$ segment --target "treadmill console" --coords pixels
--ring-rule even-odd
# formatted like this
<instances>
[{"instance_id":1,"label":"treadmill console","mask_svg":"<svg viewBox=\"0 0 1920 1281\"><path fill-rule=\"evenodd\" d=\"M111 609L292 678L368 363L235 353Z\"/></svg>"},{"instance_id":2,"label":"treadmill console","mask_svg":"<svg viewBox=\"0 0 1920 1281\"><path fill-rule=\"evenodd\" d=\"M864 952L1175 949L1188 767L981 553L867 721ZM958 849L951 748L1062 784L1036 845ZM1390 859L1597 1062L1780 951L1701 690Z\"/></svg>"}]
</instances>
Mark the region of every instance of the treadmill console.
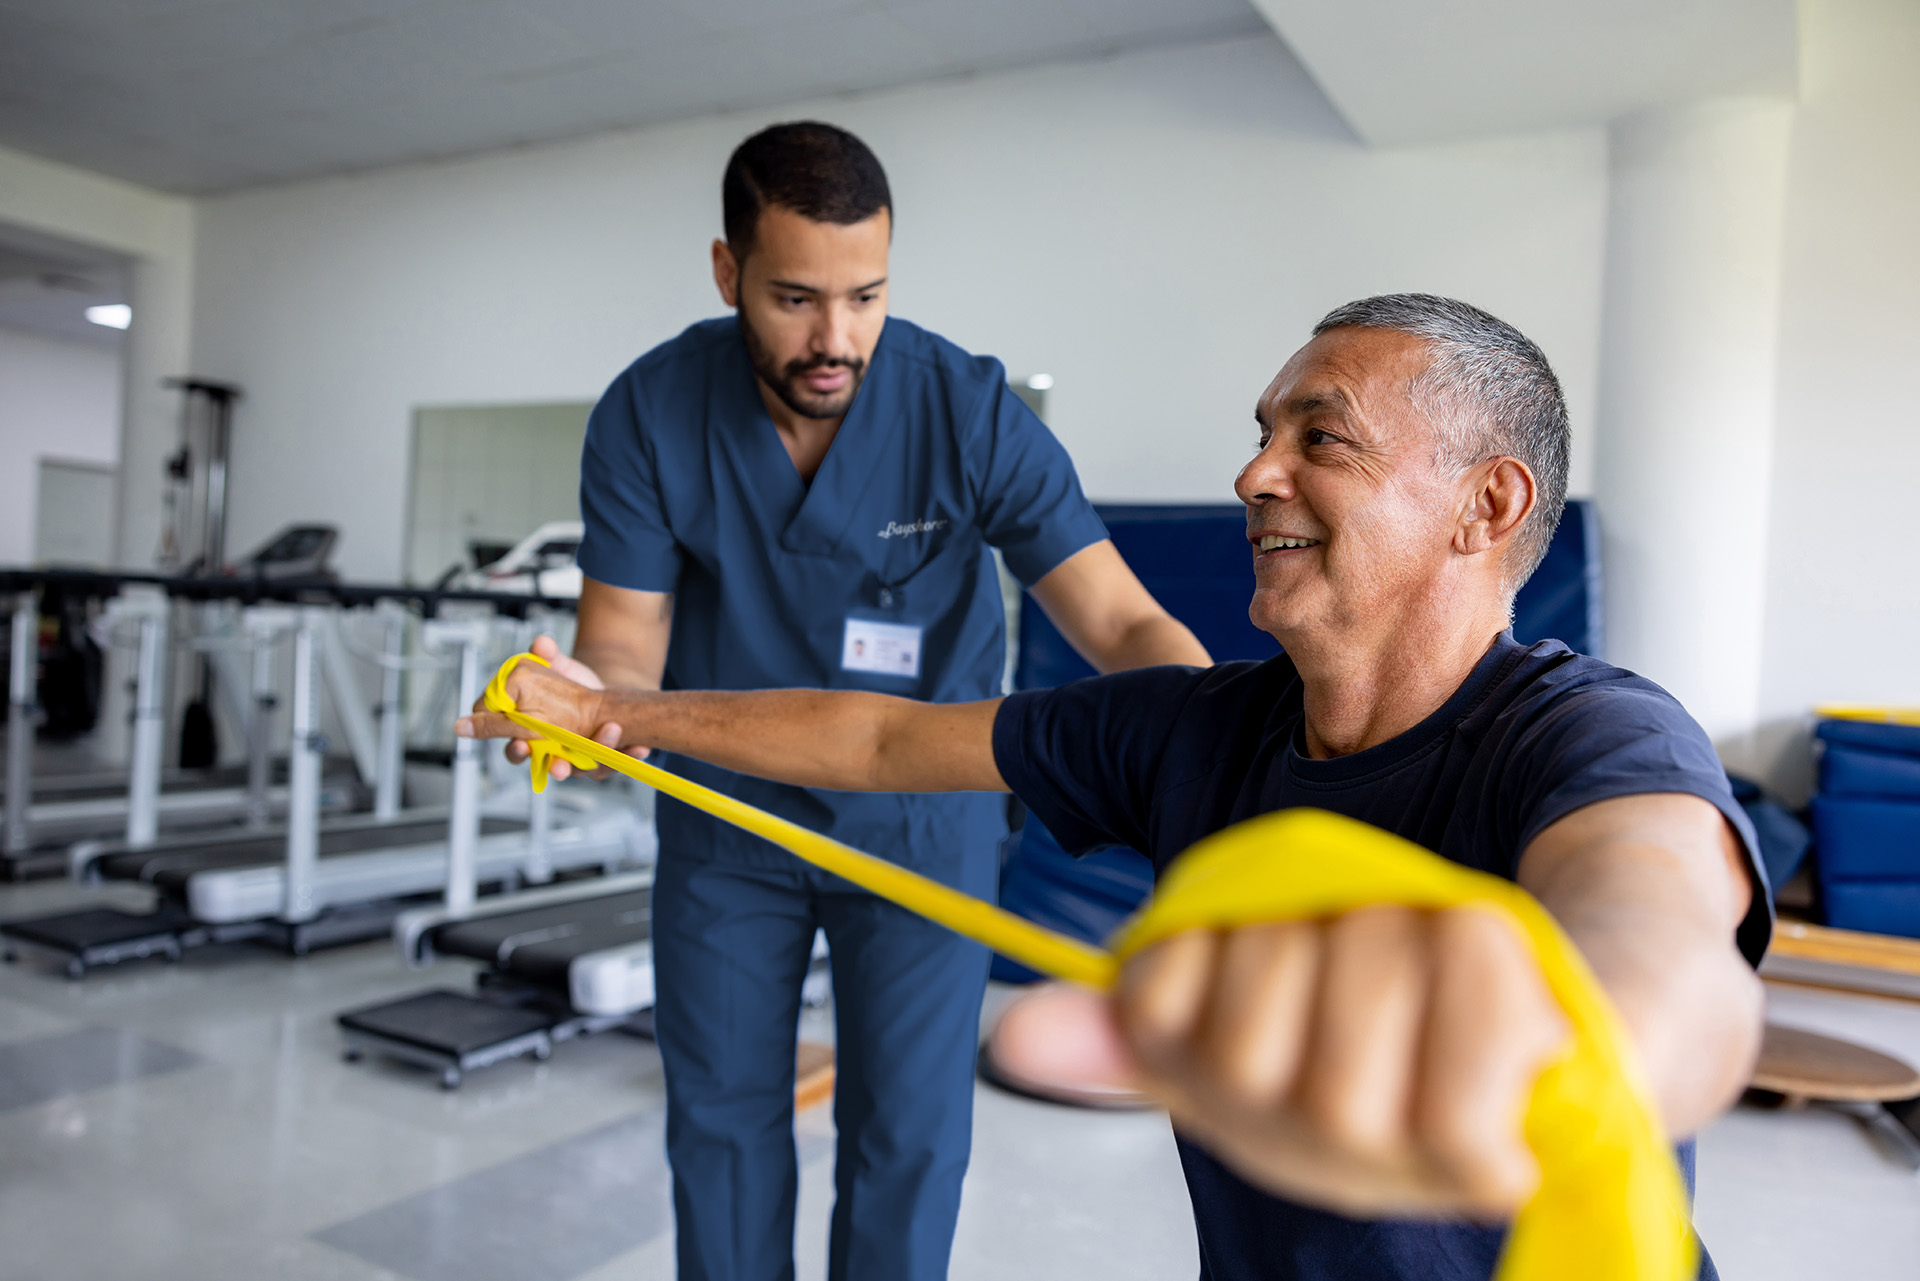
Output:
<instances>
[{"instance_id":1,"label":"treadmill console","mask_svg":"<svg viewBox=\"0 0 1920 1281\"><path fill-rule=\"evenodd\" d=\"M238 566L239 575L262 579L307 579L330 578L334 575L327 562L338 536L337 527L315 524L286 527Z\"/></svg>"}]
</instances>

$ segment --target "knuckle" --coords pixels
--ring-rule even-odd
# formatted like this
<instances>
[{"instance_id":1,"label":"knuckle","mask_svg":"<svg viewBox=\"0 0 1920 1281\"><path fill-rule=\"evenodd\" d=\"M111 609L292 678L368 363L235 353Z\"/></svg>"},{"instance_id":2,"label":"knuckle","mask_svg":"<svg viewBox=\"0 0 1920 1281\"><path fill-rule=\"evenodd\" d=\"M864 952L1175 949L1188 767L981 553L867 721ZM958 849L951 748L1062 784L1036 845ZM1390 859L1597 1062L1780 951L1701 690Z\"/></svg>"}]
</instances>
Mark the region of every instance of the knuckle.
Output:
<instances>
[{"instance_id":1,"label":"knuckle","mask_svg":"<svg viewBox=\"0 0 1920 1281\"><path fill-rule=\"evenodd\" d=\"M1322 1082L1304 1101L1302 1115L1307 1125L1328 1145L1344 1151L1366 1154L1378 1153L1391 1147L1395 1126L1382 1103L1343 1080Z\"/></svg>"}]
</instances>

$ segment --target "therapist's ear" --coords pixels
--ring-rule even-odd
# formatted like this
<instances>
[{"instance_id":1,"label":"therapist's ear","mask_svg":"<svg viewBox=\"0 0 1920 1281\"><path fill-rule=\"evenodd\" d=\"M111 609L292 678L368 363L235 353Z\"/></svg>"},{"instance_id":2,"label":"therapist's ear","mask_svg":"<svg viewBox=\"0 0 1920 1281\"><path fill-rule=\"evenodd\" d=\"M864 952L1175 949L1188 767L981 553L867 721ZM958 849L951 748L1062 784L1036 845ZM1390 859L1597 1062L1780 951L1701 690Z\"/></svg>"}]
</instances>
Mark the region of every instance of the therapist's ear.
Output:
<instances>
[{"instance_id":1,"label":"therapist's ear","mask_svg":"<svg viewBox=\"0 0 1920 1281\"><path fill-rule=\"evenodd\" d=\"M740 266L730 246L722 239L717 238L713 241L711 251L714 280L724 303L730 307L737 307L739 303Z\"/></svg>"}]
</instances>

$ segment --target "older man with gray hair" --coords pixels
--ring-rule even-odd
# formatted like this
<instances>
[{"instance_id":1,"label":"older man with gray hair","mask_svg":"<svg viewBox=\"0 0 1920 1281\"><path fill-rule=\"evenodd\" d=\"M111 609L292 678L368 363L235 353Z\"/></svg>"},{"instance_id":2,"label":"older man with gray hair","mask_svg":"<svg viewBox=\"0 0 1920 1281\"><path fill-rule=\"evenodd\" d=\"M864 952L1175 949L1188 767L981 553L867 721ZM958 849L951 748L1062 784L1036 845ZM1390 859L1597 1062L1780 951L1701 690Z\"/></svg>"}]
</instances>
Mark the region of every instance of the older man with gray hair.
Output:
<instances>
[{"instance_id":1,"label":"older man with gray hair","mask_svg":"<svg viewBox=\"0 0 1920 1281\"><path fill-rule=\"evenodd\" d=\"M1542 558L1564 503L1569 436L1563 396L1543 353L1514 328L1465 303L1416 294L1356 301L1329 314L1258 400L1259 449L1238 477L1256 579L1250 615L1285 651L1269 661L1138 670L980 703L934 705L859 693L595 691L522 667L510 689L530 714L804 786L888 791L1012 789L1070 849L1120 842L1165 866L1196 840L1245 818L1295 805L1329 809L1388 829L1453 861L1517 881L1555 914L1613 999L1670 1134L1690 1136L1738 1096L1758 1044L1762 995L1753 973L1771 926L1754 837L1703 731L1659 686L1550 641L1522 647L1509 632L1512 597ZM1377 906L1325 920L1181 934L1133 958L1114 998L1077 993L1000 1030L1003 1050L1153 1093L1171 1108L1198 1226L1203 1278L1487 1278L1509 1216L1539 1177L1519 1124L1533 1081L1562 1045L1566 1030L1527 949L1500 919L1472 909L1427 913ZM476 714L462 732L512 736L511 723Z\"/></svg>"}]
</instances>

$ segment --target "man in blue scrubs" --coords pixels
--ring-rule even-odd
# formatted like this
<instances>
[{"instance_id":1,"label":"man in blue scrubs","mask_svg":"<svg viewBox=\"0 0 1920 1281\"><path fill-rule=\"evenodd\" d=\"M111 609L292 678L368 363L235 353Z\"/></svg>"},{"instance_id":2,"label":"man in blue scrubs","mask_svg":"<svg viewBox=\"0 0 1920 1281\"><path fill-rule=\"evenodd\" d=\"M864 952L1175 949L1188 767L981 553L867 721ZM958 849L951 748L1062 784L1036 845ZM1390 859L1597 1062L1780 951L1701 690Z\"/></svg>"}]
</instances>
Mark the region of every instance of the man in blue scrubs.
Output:
<instances>
[{"instance_id":1,"label":"man in blue scrubs","mask_svg":"<svg viewBox=\"0 0 1920 1281\"><path fill-rule=\"evenodd\" d=\"M572 676L623 687L734 690L786 687L876 691L934 702L974 701L1001 693L1005 615L990 546L1071 641L1100 669L1208 661L1190 633L1158 607L1116 554L1059 444L1008 387L1002 366L886 313L892 201L880 163L856 137L831 126L803 122L766 129L735 151L722 182L726 237L711 246L715 281L733 316L699 323L640 358L610 386L591 418L582 466L583 588ZM658 980L657 1033L666 1073L680 1275L684 1281L766 1281L791 1276L796 1170L791 1118L799 993L817 927L829 940L836 1002L838 1148L829 1276L894 1281L944 1277L969 1153L973 1061L988 954L731 828L663 797L652 929ZM996 794L868 795L776 785L680 757L673 767L698 781L986 898L994 894L1006 803Z\"/></svg>"},{"instance_id":2,"label":"man in blue scrubs","mask_svg":"<svg viewBox=\"0 0 1920 1281\"><path fill-rule=\"evenodd\" d=\"M1772 923L1753 833L1703 729L1658 685L1548 640L1522 647L1508 630L1514 594L1543 556L1564 501L1569 439L1564 398L1542 352L1510 325L1456 300L1407 295L1362 300L1329 314L1257 402L1258 449L1239 477L1255 578L1250 615L1285 651L1268 661L1124 672L965 706L796 689L729 696L588 690L532 668L510 686L524 711L578 730L617 721L622 743L654 745L810 786L1015 790L1069 850L1120 842L1164 867L1197 840L1251 816L1297 805L1324 808L1386 828L1455 862L1518 882L1557 918L1611 999L1668 1133L1690 1136L1739 1096L1759 1041L1764 999L1755 973ZM1429 913L1378 904L1322 920L1186 931L1130 958L1113 997L1065 988L1042 1024L1001 1028L1009 1045L1111 1084L1131 1079L1171 1108L1208 1281L1489 1281L1510 1215L1539 1178L1521 1123L1534 1080L1562 1047L1567 1028L1531 955L1510 925L1475 907ZM505 718L476 716L463 731L512 735Z\"/></svg>"}]
</instances>

